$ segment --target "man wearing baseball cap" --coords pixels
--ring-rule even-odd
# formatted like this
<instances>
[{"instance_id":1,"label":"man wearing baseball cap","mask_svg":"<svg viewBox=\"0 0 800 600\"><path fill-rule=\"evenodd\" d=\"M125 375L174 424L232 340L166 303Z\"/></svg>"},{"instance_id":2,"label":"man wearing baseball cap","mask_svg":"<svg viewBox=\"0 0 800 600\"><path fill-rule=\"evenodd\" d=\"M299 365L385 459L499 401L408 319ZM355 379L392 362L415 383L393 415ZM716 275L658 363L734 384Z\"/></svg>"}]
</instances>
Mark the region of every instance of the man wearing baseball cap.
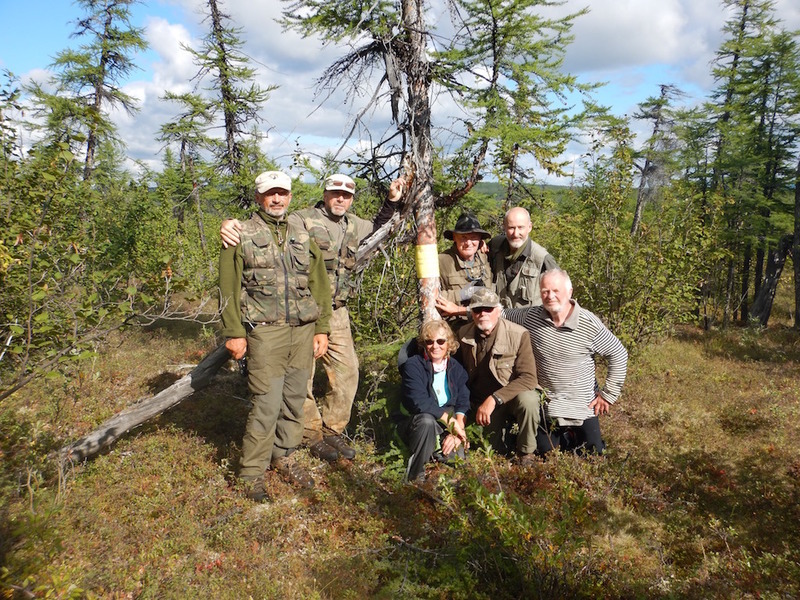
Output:
<instances>
[{"instance_id":1,"label":"man wearing baseball cap","mask_svg":"<svg viewBox=\"0 0 800 600\"><path fill-rule=\"evenodd\" d=\"M471 413L483 430L495 451L508 456L516 450L516 460L523 465L532 462L537 447L536 436L540 418L540 395L536 371L536 365L529 334L525 328L501 318L502 307L499 296L489 288L476 288L469 304L473 322L462 327L458 334L460 345L457 357L468 373L468 384L471 394ZM519 426L515 441L510 434L511 426L515 423Z\"/></svg>"},{"instance_id":2,"label":"man wearing baseball cap","mask_svg":"<svg viewBox=\"0 0 800 600\"><path fill-rule=\"evenodd\" d=\"M292 197L290 176L278 171L266 171L255 179L257 212L239 227L239 245L221 250L219 270L223 329L227 348L234 359L248 358L248 383L253 403L242 444L240 475L252 500L260 501L266 498L264 472L270 467L292 483L302 487L313 487L314 481L294 459L293 453L302 440L305 391L313 363L313 354L322 355L327 349L331 307L331 296L321 251L305 229L300 219L286 213Z\"/></svg>"},{"instance_id":3,"label":"man wearing baseball cap","mask_svg":"<svg viewBox=\"0 0 800 600\"><path fill-rule=\"evenodd\" d=\"M320 357L328 378L326 393L319 400L319 408L312 392L313 366L304 407L304 440L313 456L332 462L339 458L352 459L356 454L343 435L350 418L353 401L358 388L359 364L352 336L347 302L356 292L354 272L357 251L360 243L391 218L402 195L404 182L396 180L391 183L388 197L373 221L363 219L349 212L355 193L355 181L345 174L338 173L325 178L323 185L323 198L316 205L294 213L321 251L330 283L332 302L331 330L326 353ZM235 221L227 221L222 224L221 233L224 245L238 243Z\"/></svg>"}]
</instances>

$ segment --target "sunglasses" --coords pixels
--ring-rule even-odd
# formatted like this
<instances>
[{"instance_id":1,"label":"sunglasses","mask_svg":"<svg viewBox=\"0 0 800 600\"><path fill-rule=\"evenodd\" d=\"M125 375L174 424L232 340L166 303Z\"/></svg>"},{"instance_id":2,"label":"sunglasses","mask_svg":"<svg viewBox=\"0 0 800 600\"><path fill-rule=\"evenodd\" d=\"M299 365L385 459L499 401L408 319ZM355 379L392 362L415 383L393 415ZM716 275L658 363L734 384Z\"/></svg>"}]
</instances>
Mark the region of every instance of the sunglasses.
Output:
<instances>
[{"instance_id":1,"label":"sunglasses","mask_svg":"<svg viewBox=\"0 0 800 600\"><path fill-rule=\"evenodd\" d=\"M426 346L432 346L435 344L442 346L446 344L447 340L443 338L437 338L439 339L431 340L425 340L425 342L424 342Z\"/></svg>"},{"instance_id":2,"label":"sunglasses","mask_svg":"<svg viewBox=\"0 0 800 600\"><path fill-rule=\"evenodd\" d=\"M337 180L330 180L330 179L326 181L326 185L329 186L339 187L343 186L350 190L354 190L355 184L350 182L346 182Z\"/></svg>"},{"instance_id":3,"label":"sunglasses","mask_svg":"<svg viewBox=\"0 0 800 600\"><path fill-rule=\"evenodd\" d=\"M486 307L482 306L480 307L475 307L470 310L474 313L480 313L489 312L493 311L495 307Z\"/></svg>"}]
</instances>

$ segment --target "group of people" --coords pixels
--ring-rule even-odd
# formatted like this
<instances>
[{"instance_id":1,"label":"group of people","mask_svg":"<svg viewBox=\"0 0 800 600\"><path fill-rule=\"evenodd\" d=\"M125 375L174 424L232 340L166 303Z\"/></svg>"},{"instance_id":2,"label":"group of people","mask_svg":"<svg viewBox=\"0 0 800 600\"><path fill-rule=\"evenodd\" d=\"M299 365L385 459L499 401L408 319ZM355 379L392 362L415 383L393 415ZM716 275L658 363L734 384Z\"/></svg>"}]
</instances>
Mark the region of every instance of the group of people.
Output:
<instances>
[{"instance_id":1,"label":"group of people","mask_svg":"<svg viewBox=\"0 0 800 600\"><path fill-rule=\"evenodd\" d=\"M504 217L504 234L493 237L467 212L444 234L454 245L439 256L441 290L435 305L446 321L425 322L401 365L404 416L398 430L409 447L408 480L422 479L428 462L463 456L469 445L465 427L472 420L482 427L493 449L524 464L556 447L604 451L598 419L619 396L626 372L627 352L597 317L573 301L571 280L544 248L530 240L531 218L525 208L512 208ZM386 200L372 222L350 213L356 184L348 175L334 174L324 181L323 199L313 207L289 213L292 178L280 171L266 171L255 179L257 210L248 221L228 220L221 227L220 281L223 333L232 358L248 357L248 385L254 399L242 445L240 476L253 500L265 499L265 471L271 468L299 487L313 487L314 480L293 457L302 444L316 457L330 461L355 458L356 452L344 436L358 384L358 359L354 348L347 302L356 292L353 273L358 245L392 217L405 188L402 180L393 181ZM316 359L321 361L327 376L327 389L317 404L312 389ZM602 390L596 383L593 356L608 358L608 372Z\"/></svg>"},{"instance_id":2,"label":"group of people","mask_svg":"<svg viewBox=\"0 0 800 600\"><path fill-rule=\"evenodd\" d=\"M441 292L435 304L449 324L424 325L416 341L417 357L401 360L404 418L399 429L411 452L406 474L409 480L424 478L425 464L435 460L449 462L469 444L462 430L467 415L481 427L493 450L525 465L557 448L601 454L605 447L598 420L619 397L627 372L627 350L596 316L572 299L573 287L568 274L561 269L547 250L530 239L531 219L527 210L517 206L506 213L503 220L504 234L492 237L472 214L462 213L453 229L444 233L454 244L439 256ZM609 365L602 389L597 383L594 357L603 356ZM458 385L466 377L466 388ZM445 335L448 328L456 335Z\"/></svg>"},{"instance_id":3,"label":"group of people","mask_svg":"<svg viewBox=\"0 0 800 600\"><path fill-rule=\"evenodd\" d=\"M344 437L358 385L359 365L352 338L347 302L355 292L354 269L358 245L393 216L403 190L402 180L393 181L386 199L372 223L349 212L355 194L355 181L345 174L334 174L324 181L323 199L312 207L288 214L293 180L281 171L266 171L255 178L255 198L258 208L248 221L226 220L220 230L223 244L219 270L222 310L222 334L233 359L248 357L248 383L253 405L246 424L239 475L252 499L263 500L266 496L264 473L269 467L297 486L309 488L315 481L294 458L294 451L305 442L313 455L325 460L353 459L357 453ZM327 389L318 407L312 392L316 359L320 359L328 377Z\"/></svg>"}]
</instances>

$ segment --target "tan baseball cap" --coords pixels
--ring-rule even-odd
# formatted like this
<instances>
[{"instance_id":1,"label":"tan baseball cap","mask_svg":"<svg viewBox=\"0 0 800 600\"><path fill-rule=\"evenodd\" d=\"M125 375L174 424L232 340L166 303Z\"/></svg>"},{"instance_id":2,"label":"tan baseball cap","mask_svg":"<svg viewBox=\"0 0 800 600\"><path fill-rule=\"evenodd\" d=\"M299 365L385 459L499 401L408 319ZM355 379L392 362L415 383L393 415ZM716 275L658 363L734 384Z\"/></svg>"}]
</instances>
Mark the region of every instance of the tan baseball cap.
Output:
<instances>
[{"instance_id":1,"label":"tan baseball cap","mask_svg":"<svg viewBox=\"0 0 800 600\"><path fill-rule=\"evenodd\" d=\"M346 175L342 174L334 174L326 178L324 190L327 191L335 191L339 190L354 194L355 190L355 183L353 179Z\"/></svg>"},{"instance_id":2,"label":"tan baseball cap","mask_svg":"<svg viewBox=\"0 0 800 600\"><path fill-rule=\"evenodd\" d=\"M256 178L255 183L257 192L262 194L271 189L277 188L282 189L287 191L291 191L291 178L285 173L278 171L264 171Z\"/></svg>"}]
</instances>

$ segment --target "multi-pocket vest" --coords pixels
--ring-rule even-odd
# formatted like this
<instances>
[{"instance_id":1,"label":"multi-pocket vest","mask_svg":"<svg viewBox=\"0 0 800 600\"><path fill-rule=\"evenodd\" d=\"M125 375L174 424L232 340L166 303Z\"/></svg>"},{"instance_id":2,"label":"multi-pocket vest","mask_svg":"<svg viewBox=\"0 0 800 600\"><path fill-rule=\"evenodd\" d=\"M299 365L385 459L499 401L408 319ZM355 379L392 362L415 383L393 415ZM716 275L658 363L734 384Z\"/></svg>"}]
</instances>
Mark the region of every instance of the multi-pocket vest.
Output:
<instances>
[{"instance_id":1,"label":"multi-pocket vest","mask_svg":"<svg viewBox=\"0 0 800 600\"><path fill-rule=\"evenodd\" d=\"M345 305L349 297L355 294L356 286L354 271L359 243L358 232L354 220L343 216L338 223L328 218L317 208L309 208L294 213L302 219L305 227L311 237L321 250L327 272L331 285L331 296L334 310ZM341 227L344 222L344 229L341 246L337 249L329 228Z\"/></svg>"},{"instance_id":2,"label":"multi-pocket vest","mask_svg":"<svg viewBox=\"0 0 800 600\"><path fill-rule=\"evenodd\" d=\"M294 326L315 322L319 316L319 308L309 289L309 276L311 259L309 235L297 220L288 218L283 235L279 233L276 239L270 228L257 212L253 217L244 223L240 236L244 261L240 302L244 322L259 324L287 323ZM284 228L278 224L279 232Z\"/></svg>"},{"instance_id":3,"label":"multi-pocket vest","mask_svg":"<svg viewBox=\"0 0 800 600\"><path fill-rule=\"evenodd\" d=\"M493 255L492 269L495 279L495 287L504 308L515 308L532 305L541 305L539 279L544 261L547 255L546 249L535 242L530 241L531 245L530 255L525 261L518 273L511 281L507 281L504 268L506 245L501 245Z\"/></svg>"}]
</instances>

